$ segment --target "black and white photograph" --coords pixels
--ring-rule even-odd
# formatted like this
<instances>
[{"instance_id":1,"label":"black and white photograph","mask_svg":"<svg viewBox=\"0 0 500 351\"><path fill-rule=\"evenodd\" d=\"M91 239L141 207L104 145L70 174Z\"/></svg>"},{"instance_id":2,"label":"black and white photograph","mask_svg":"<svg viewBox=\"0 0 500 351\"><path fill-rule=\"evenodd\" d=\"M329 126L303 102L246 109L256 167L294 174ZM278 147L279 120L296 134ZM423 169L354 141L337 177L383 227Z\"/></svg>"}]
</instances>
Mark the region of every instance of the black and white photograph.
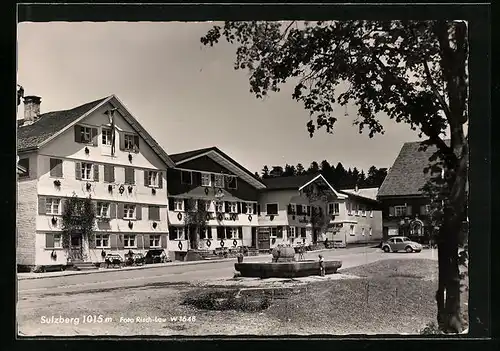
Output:
<instances>
[{"instance_id":1,"label":"black and white photograph","mask_svg":"<svg viewBox=\"0 0 500 351\"><path fill-rule=\"evenodd\" d=\"M17 102L16 315L18 337L129 336L177 336L396 335L463 335L469 332L469 205L469 22L460 18L453 20L140 21L22 22L17 23Z\"/></svg>"}]
</instances>

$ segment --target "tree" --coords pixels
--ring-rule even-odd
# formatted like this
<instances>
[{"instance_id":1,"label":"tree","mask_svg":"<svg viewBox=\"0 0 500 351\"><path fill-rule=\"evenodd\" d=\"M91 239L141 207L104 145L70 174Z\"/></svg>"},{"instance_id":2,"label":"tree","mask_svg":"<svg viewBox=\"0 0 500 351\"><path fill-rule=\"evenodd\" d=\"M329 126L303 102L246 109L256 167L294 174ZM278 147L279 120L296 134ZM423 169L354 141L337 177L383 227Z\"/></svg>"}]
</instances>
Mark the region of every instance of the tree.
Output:
<instances>
[{"instance_id":1,"label":"tree","mask_svg":"<svg viewBox=\"0 0 500 351\"><path fill-rule=\"evenodd\" d=\"M296 171L294 166L292 165L286 164L282 176L294 176L296 175Z\"/></svg>"},{"instance_id":2,"label":"tree","mask_svg":"<svg viewBox=\"0 0 500 351\"><path fill-rule=\"evenodd\" d=\"M268 178L269 176L269 170L267 165L264 165L263 169L262 170L262 178Z\"/></svg>"},{"instance_id":3,"label":"tree","mask_svg":"<svg viewBox=\"0 0 500 351\"><path fill-rule=\"evenodd\" d=\"M269 172L269 176L275 177L279 177L283 176L284 170L283 172L283 167L279 166L273 166L273 169Z\"/></svg>"},{"instance_id":4,"label":"tree","mask_svg":"<svg viewBox=\"0 0 500 351\"><path fill-rule=\"evenodd\" d=\"M194 250L198 249L199 237L199 233L201 233L206 229L207 225L207 217L209 213L206 210L205 200L190 198L185 200L185 224L186 232L188 235L188 239L190 244L190 248Z\"/></svg>"},{"instance_id":5,"label":"tree","mask_svg":"<svg viewBox=\"0 0 500 351\"><path fill-rule=\"evenodd\" d=\"M254 175L256 178L261 179L261 178L258 172L255 172Z\"/></svg>"},{"instance_id":6,"label":"tree","mask_svg":"<svg viewBox=\"0 0 500 351\"><path fill-rule=\"evenodd\" d=\"M300 163L298 163L296 167L296 174L299 175L303 175L305 172L305 170L302 164Z\"/></svg>"},{"instance_id":7,"label":"tree","mask_svg":"<svg viewBox=\"0 0 500 351\"><path fill-rule=\"evenodd\" d=\"M313 161L307 171L308 174L317 174L319 171L319 166L317 162L315 161Z\"/></svg>"},{"instance_id":8,"label":"tree","mask_svg":"<svg viewBox=\"0 0 500 351\"><path fill-rule=\"evenodd\" d=\"M467 123L468 79L467 66L468 44L466 23L460 21L323 21L298 23L294 22L225 22L223 28L216 24L201 40L202 44L214 46L222 36L231 43L237 43L235 69L247 69L250 74L250 90L258 99L280 90L280 86L291 80L296 84L292 98L301 103L310 114L310 120L305 123L311 138L317 129L323 128L331 134L338 115L334 110L336 102L342 106L353 102L359 113L354 121L361 134L366 127L370 137L385 132L379 118L382 113L399 123L404 123L427 137L422 143L423 149L433 144L437 149L432 161L440 160L445 173L445 185L438 239L439 282L436 295L439 327L443 332L457 332L461 331L458 258L458 239L466 201L466 184L469 150L463 127ZM450 142L443 141L443 134L449 129Z\"/></svg>"},{"instance_id":9,"label":"tree","mask_svg":"<svg viewBox=\"0 0 500 351\"><path fill-rule=\"evenodd\" d=\"M320 165L322 175L329 181L331 181L333 178L333 174L334 170L327 160L323 160Z\"/></svg>"}]
</instances>

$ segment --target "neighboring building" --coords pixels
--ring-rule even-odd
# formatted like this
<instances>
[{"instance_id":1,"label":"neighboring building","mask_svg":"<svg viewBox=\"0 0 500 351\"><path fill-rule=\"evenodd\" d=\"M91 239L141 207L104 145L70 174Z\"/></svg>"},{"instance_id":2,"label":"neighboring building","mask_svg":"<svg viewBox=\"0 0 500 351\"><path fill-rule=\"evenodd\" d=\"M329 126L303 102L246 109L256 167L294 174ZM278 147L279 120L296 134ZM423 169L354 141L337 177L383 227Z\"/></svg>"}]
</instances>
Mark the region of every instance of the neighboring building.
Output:
<instances>
[{"instance_id":1,"label":"neighboring building","mask_svg":"<svg viewBox=\"0 0 500 351\"><path fill-rule=\"evenodd\" d=\"M258 225L258 205L259 191L265 187L261 180L216 147L212 147L171 155L170 157L176 164L176 169L168 169L169 223L170 227L169 248L176 252L176 257L181 258L188 249L193 249L190 233L186 233L185 222L186 201L190 199L197 201L197 205L205 206L209 219L206 224L208 229L203 233L192 233L198 237L198 249L208 249L212 250L222 247L251 246L255 247L256 239L256 229Z\"/></svg>"},{"instance_id":2,"label":"neighboring building","mask_svg":"<svg viewBox=\"0 0 500 351\"><path fill-rule=\"evenodd\" d=\"M18 145L19 165L26 170L18 179L17 248L17 265L24 266L66 264L68 256L75 261L98 262L103 260L102 253L116 252L122 255L130 249L143 252L152 247L167 247L168 236L167 215L167 184L165 176L168 168L175 164L118 99L113 95L67 110L40 114L40 98L35 96L24 97L25 113L18 129ZM90 243L83 239L80 232L71 233L70 250L63 250L61 233L63 206L71 196L91 197L96 208L98 218L96 222L95 241ZM112 125L115 129L115 149L111 145L113 136Z\"/></svg>"},{"instance_id":3,"label":"neighboring building","mask_svg":"<svg viewBox=\"0 0 500 351\"><path fill-rule=\"evenodd\" d=\"M381 203L383 214L383 223L384 239L397 235L403 235L419 242L427 242L432 231L429 219L430 202L428 197L423 194L421 189L432 176L424 173L424 168L428 166L430 158L437 149L434 147L428 147L426 151L419 151L420 142L407 142L403 146L392 167L390 168L386 177L378 192L377 197Z\"/></svg>"}]
</instances>

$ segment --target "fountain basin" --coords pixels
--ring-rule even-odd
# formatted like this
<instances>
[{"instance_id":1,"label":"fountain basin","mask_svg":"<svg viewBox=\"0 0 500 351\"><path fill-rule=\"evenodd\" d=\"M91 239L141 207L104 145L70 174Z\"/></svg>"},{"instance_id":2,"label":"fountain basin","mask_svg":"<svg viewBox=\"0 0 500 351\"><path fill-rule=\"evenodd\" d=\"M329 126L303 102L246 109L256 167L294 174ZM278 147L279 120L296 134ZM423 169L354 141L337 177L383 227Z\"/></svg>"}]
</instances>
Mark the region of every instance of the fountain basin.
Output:
<instances>
[{"instance_id":1,"label":"fountain basin","mask_svg":"<svg viewBox=\"0 0 500 351\"><path fill-rule=\"evenodd\" d=\"M242 277L278 278L290 278L312 276L318 276L320 271L319 262L314 260L304 260L306 261L288 262L277 262L269 263L265 262L255 263L235 263L235 270L239 272ZM337 272L337 271L342 265L342 261L324 261L325 269L325 274L332 274Z\"/></svg>"}]
</instances>

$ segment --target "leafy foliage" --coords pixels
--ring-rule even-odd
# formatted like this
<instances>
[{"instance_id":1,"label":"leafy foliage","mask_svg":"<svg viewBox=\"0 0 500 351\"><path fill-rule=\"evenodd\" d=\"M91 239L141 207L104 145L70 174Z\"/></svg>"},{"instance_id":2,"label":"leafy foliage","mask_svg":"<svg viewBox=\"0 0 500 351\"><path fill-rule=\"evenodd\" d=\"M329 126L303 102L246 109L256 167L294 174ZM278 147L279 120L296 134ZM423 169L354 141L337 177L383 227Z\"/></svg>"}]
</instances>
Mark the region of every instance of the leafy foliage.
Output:
<instances>
[{"instance_id":1,"label":"leafy foliage","mask_svg":"<svg viewBox=\"0 0 500 351\"><path fill-rule=\"evenodd\" d=\"M62 230L63 234L62 239L63 248L68 249L70 248L70 238L72 233L79 232L82 234L82 239L87 239L89 243L93 243L95 238L94 227L95 229L96 210L91 198L78 198L75 193L71 198L67 199L64 204L62 214Z\"/></svg>"},{"instance_id":2,"label":"leafy foliage","mask_svg":"<svg viewBox=\"0 0 500 351\"><path fill-rule=\"evenodd\" d=\"M207 218L208 212L206 211L205 200L199 199L190 198L185 201L185 225L188 232L190 236L189 240L190 240L192 248L197 248L197 244L198 238L197 233L200 233L206 229L207 225Z\"/></svg>"}]
</instances>

